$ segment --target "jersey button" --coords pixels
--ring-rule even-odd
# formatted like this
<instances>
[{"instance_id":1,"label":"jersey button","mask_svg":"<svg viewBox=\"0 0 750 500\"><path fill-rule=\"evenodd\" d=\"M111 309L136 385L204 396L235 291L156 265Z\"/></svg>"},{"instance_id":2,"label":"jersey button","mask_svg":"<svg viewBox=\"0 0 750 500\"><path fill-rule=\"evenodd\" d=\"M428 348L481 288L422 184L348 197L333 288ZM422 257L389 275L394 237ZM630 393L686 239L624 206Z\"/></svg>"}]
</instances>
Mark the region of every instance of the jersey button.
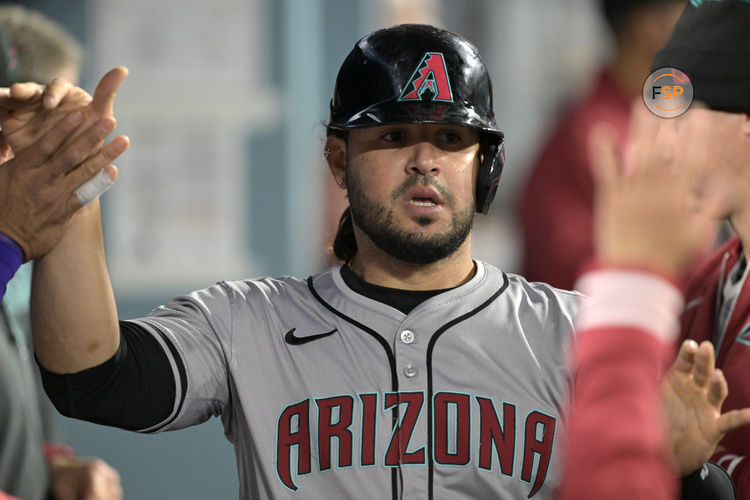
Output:
<instances>
[{"instance_id":1,"label":"jersey button","mask_svg":"<svg viewBox=\"0 0 750 500\"><path fill-rule=\"evenodd\" d=\"M415 367L411 365L407 365L404 369L404 373L407 377L412 378L416 376L418 372L418 371Z\"/></svg>"},{"instance_id":2,"label":"jersey button","mask_svg":"<svg viewBox=\"0 0 750 500\"><path fill-rule=\"evenodd\" d=\"M410 344L414 341L415 337L414 333L409 330L405 330L401 332L400 337L402 342L406 344Z\"/></svg>"}]
</instances>

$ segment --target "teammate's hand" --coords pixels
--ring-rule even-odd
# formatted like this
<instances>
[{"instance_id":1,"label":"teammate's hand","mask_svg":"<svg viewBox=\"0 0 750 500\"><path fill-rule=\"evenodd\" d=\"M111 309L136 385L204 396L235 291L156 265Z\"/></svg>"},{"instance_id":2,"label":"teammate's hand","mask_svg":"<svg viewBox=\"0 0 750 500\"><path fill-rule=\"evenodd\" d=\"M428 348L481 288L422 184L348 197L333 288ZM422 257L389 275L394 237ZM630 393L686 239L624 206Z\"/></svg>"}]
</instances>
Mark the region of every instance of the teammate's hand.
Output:
<instances>
[{"instance_id":1,"label":"teammate's hand","mask_svg":"<svg viewBox=\"0 0 750 500\"><path fill-rule=\"evenodd\" d=\"M85 91L60 78L54 80L47 86L31 83L15 84L9 88L0 88L0 125L6 140L14 151L18 151L28 146L39 138L44 133L70 113L77 110L82 113L82 131L103 117L113 117L113 104L116 93L123 80L127 77L128 71L123 67L116 67L108 72L100 81L96 88L93 98ZM75 139L75 134L70 140Z\"/></svg>"},{"instance_id":2,"label":"teammate's hand","mask_svg":"<svg viewBox=\"0 0 750 500\"><path fill-rule=\"evenodd\" d=\"M0 165L0 230L17 242L24 252L24 261L44 256L61 238L67 222L81 205L89 200L74 191L92 178L97 178L99 186L104 187L115 179L118 170L110 163L128 148L129 140L123 136L118 137L99 150L100 145L115 127L114 118L104 118L89 126L82 125L83 117L80 112L74 112L54 126L39 139L17 153L15 157ZM67 146L60 148L71 136L79 136Z\"/></svg>"},{"instance_id":3,"label":"teammate's hand","mask_svg":"<svg viewBox=\"0 0 750 500\"><path fill-rule=\"evenodd\" d=\"M122 499L123 495L118 472L100 459L84 459L61 456L55 456L48 461L50 472L52 493L55 500L117 500Z\"/></svg>"},{"instance_id":4,"label":"teammate's hand","mask_svg":"<svg viewBox=\"0 0 750 500\"><path fill-rule=\"evenodd\" d=\"M590 142L590 155L596 186L594 221L594 237L597 259L604 264L642 267L658 270L677 276L681 275L710 239L715 224L706 217L690 210L688 177L675 162L675 136L674 123L654 116L640 103L632 110L629 132L629 142L625 162L619 150L615 134L604 126L598 126L593 130Z\"/></svg>"},{"instance_id":5,"label":"teammate's hand","mask_svg":"<svg viewBox=\"0 0 750 500\"><path fill-rule=\"evenodd\" d=\"M728 431L750 423L750 408L735 410L722 414L721 407L728 393L727 383L720 369L714 367L714 350L711 342L705 341L699 345L691 340L686 340L682 345L675 361L667 373L662 383L662 391L668 425L669 439L680 473L684 476L696 470L712 456L719 442Z\"/></svg>"}]
</instances>

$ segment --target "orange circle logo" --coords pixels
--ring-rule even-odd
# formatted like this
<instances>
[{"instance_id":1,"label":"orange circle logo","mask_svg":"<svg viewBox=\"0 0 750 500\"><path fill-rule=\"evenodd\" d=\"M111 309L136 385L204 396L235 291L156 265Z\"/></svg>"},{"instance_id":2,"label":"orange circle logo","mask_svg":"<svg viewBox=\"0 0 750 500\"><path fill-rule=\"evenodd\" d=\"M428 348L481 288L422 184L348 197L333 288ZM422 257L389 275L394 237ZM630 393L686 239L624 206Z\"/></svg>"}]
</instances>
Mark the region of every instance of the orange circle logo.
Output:
<instances>
[{"instance_id":1,"label":"orange circle logo","mask_svg":"<svg viewBox=\"0 0 750 500\"><path fill-rule=\"evenodd\" d=\"M651 73L644 83L643 90L643 99L646 106L652 113L663 118L673 118L681 115L689 108L693 100L693 87L687 75L675 68L661 68Z\"/></svg>"}]
</instances>

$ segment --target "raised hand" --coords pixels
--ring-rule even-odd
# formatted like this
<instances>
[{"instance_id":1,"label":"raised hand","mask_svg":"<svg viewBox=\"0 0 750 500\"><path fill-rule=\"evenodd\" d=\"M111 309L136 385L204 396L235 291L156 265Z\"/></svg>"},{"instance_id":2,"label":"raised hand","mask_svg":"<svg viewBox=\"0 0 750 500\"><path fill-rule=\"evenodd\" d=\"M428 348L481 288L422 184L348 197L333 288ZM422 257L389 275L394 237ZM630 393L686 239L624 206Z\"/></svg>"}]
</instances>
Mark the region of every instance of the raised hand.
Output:
<instances>
[{"instance_id":1,"label":"raised hand","mask_svg":"<svg viewBox=\"0 0 750 500\"><path fill-rule=\"evenodd\" d=\"M79 130L84 130L99 119L113 116L113 102L120 85L129 72L123 67L117 67L106 73L97 86L93 98L85 91L62 79L56 79L47 86L30 83L16 84L8 88L0 88L0 125L6 140L14 151L18 151L28 146L71 112L76 110L82 112L82 124ZM62 146L68 144L78 136L74 134Z\"/></svg>"},{"instance_id":2,"label":"raised hand","mask_svg":"<svg viewBox=\"0 0 750 500\"><path fill-rule=\"evenodd\" d=\"M688 174L675 163L675 137L674 122L653 116L639 103L632 111L629 141L624 161L620 153L614 133L601 126L594 129L590 143L590 155L597 187L595 202L595 245L598 259L605 264L643 267L681 276L691 262L705 247L715 228L715 223L705 216L692 211L689 204L690 192Z\"/></svg>"},{"instance_id":3,"label":"raised hand","mask_svg":"<svg viewBox=\"0 0 750 500\"><path fill-rule=\"evenodd\" d=\"M118 172L110 163L128 148L129 142L125 136L119 136L101 149L101 144L116 125L112 117L103 118L88 126L82 123L84 118L80 111L75 111L54 126L33 143L17 152L15 157L0 165L0 230L14 240L24 251L24 260L35 259L46 254L61 238L67 222L81 205L91 200L76 192L79 187L98 177L99 183L112 184ZM65 142L71 142L66 146L61 146Z\"/></svg>"},{"instance_id":4,"label":"raised hand","mask_svg":"<svg viewBox=\"0 0 750 500\"><path fill-rule=\"evenodd\" d=\"M721 407L728 393L727 383L720 369L714 367L714 350L711 342L705 341L699 345L691 340L686 340L682 345L675 361L667 373L662 384L663 399L668 425L669 440L681 474L686 476L696 470L712 456L719 442L727 432L750 423L750 408L735 410L722 414Z\"/></svg>"}]
</instances>

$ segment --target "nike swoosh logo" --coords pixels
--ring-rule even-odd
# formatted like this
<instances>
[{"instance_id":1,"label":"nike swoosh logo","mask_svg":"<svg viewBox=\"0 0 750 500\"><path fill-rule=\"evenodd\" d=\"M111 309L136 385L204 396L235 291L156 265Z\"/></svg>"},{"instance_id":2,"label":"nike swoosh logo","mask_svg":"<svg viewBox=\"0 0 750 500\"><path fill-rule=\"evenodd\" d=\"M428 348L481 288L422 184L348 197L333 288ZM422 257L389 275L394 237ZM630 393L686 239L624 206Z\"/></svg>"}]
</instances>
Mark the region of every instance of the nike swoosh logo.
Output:
<instances>
[{"instance_id":1,"label":"nike swoosh logo","mask_svg":"<svg viewBox=\"0 0 750 500\"><path fill-rule=\"evenodd\" d=\"M293 328L287 332L285 336L285 340L288 344L293 345L302 345L331 335L338 330L335 328L328 332L308 336L304 337L299 337L294 335L296 328Z\"/></svg>"}]
</instances>

